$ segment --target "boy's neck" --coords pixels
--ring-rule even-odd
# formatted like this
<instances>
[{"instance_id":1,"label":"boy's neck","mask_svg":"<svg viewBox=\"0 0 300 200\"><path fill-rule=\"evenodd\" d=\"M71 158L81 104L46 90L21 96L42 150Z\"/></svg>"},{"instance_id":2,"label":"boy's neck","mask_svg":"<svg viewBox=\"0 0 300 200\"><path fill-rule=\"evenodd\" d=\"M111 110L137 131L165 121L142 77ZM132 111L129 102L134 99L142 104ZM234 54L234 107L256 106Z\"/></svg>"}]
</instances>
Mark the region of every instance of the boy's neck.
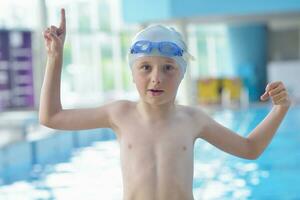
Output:
<instances>
[{"instance_id":1,"label":"boy's neck","mask_svg":"<svg viewBox=\"0 0 300 200\"><path fill-rule=\"evenodd\" d=\"M137 102L137 109L139 113L145 120L153 122L169 119L174 113L176 108L176 106L173 101L165 104L159 105L155 105L147 103L141 100Z\"/></svg>"}]
</instances>

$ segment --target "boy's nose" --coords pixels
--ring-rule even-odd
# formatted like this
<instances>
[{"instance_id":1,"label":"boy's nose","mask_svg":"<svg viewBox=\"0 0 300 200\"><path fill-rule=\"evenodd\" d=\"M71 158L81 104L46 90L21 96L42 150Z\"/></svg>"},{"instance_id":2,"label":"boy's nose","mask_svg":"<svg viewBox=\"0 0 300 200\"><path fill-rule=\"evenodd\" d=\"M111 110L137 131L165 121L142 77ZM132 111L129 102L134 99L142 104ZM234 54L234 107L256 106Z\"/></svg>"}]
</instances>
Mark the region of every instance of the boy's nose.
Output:
<instances>
[{"instance_id":1,"label":"boy's nose","mask_svg":"<svg viewBox=\"0 0 300 200\"><path fill-rule=\"evenodd\" d=\"M154 72L153 70L152 78L151 76L152 82L157 84L161 83L162 77L161 72L160 74L159 70L155 70Z\"/></svg>"}]
</instances>

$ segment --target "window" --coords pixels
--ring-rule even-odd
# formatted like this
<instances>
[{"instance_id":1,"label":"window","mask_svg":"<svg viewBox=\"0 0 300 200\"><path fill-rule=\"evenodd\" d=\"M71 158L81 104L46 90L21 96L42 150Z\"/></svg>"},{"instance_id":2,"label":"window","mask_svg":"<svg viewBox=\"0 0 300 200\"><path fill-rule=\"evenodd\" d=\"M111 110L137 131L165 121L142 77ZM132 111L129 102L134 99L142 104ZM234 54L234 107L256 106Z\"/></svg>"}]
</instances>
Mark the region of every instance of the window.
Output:
<instances>
[{"instance_id":1,"label":"window","mask_svg":"<svg viewBox=\"0 0 300 200\"><path fill-rule=\"evenodd\" d=\"M63 104L87 104L98 103L107 98L111 98L116 93L122 93L125 98L127 93L133 92L133 87L130 68L128 66L126 57L130 42L133 35L136 31L136 27L132 27L122 24L119 6L121 0L100 0L78 1L64 1L64 3L57 1L47 1L47 5L49 16L49 24L58 24L60 15L59 11L61 7L65 7L67 12L67 38L64 51L64 61L62 75L62 100L65 100Z\"/></svg>"}]
</instances>

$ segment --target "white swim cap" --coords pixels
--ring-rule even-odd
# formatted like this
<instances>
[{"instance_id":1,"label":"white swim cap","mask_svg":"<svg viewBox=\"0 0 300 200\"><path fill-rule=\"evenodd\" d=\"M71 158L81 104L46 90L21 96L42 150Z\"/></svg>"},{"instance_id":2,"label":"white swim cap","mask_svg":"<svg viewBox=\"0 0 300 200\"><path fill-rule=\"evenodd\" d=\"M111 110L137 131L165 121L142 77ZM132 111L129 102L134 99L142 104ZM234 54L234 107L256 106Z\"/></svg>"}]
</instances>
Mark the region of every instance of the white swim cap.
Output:
<instances>
[{"instance_id":1,"label":"white swim cap","mask_svg":"<svg viewBox=\"0 0 300 200\"><path fill-rule=\"evenodd\" d=\"M183 76L185 72L189 58L193 58L192 57L187 51L187 47L184 41L183 40L182 35L173 28L168 27L161 25L151 25L142 30L136 34L132 40L131 44L131 48L136 42L140 41L163 42L170 42L174 43L183 50L183 52L182 56L168 56L160 54L159 51L151 51L151 53L138 53L132 54L129 49L128 56L128 61L131 69L136 59L147 56L158 56L169 57L175 60L178 65L180 66L182 73Z\"/></svg>"}]
</instances>

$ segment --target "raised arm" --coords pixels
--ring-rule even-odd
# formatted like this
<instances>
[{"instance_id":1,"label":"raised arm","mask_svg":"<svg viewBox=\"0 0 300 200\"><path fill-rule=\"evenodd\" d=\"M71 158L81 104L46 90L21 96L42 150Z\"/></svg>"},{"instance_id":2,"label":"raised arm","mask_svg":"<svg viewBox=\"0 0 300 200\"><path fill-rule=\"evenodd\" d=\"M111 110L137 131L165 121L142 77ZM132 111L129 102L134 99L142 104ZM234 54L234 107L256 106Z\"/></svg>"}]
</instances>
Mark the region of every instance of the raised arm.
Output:
<instances>
[{"instance_id":1,"label":"raised arm","mask_svg":"<svg viewBox=\"0 0 300 200\"><path fill-rule=\"evenodd\" d=\"M236 156L248 159L255 159L259 157L268 145L276 132L286 113L291 103L288 97L287 92L282 82L275 82L267 85L265 93L261 97L262 100L266 100L270 97L272 100L274 105L271 111L265 118L247 137L243 137L232 131L223 126L203 113L201 114L201 118L205 121L205 125L199 137L207 141L218 148L226 152Z\"/></svg>"},{"instance_id":2,"label":"raised arm","mask_svg":"<svg viewBox=\"0 0 300 200\"><path fill-rule=\"evenodd\" d=\"M63 8L61 11L61 20L59 28L53 26L49 27L43 32L47 54L47 61L44 78L43 84L41 90L40 102L39 109L39 119L41 123L45 125L48 124L51 118L58 113L62 111L62 107L60 97L60 89L61 73L63 54L63 47L65 39L66 31L66 26L65 11Z\"/></svg>"},{"instance_id":3,"label":"raised arm","mask_svg":"<svg viewBox=\"0 0 300 200\"><path fill-rule=\"evenodd\" d=\"M52 26L43 31L47 53L47 61L43 85L41 91L39 111L39 119L40 123L51 128L57 129L68 130L90 129L104 127L112 128L114 126L112 121L114 115L116 115L123 106L125 102L119 101L110 103L96 108L76 109L63 109L61 104L60 93L61 72L63 56L63 48L66 32L66 23L65 10L61 9L61 21L59 27Z\"/></svg>"},{"instance_id":4,"label":"raised arm","mask_svg":"<svg viewBox=\"0 0 300 200\"><path fill-rule=\"evenodd\" d=\"M279 81L280 82L274 82L267 85L265 93L261 96L261 100L265 101L270 98L271 98L273 104L273 108L270 112L260 124L249 134L248 139L252 145L252 149L251 150L257 158L262 153L270 142L277 130L280 124L284 118L291 104L287 91L283 83Z\"/></svg>"}]
</instances>

